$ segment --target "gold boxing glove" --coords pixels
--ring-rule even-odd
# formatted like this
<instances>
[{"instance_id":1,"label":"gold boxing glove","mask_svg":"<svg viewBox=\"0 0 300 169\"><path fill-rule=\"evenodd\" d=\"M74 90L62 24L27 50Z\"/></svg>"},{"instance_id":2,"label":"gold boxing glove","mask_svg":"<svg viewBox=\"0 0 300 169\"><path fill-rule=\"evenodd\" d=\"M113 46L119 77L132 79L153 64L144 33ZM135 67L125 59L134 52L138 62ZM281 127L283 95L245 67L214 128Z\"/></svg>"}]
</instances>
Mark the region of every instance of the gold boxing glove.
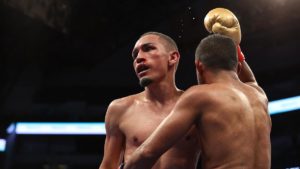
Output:
<instances>
[{"instance_id":1,"label":"gold boxing glove","mask_svg":"<svg viewBox=\"0 0 300 169\"><path fill-rule=\"evenodd\" d=\"M237 18L230 10L223 8L215 8L207 13L204 20L204 25L207 31L211 33L215 33L224 35L230 37L234 41L236 45L239 45L241 41L241 31L238 19Z\"/></svg>"}]
</instances>

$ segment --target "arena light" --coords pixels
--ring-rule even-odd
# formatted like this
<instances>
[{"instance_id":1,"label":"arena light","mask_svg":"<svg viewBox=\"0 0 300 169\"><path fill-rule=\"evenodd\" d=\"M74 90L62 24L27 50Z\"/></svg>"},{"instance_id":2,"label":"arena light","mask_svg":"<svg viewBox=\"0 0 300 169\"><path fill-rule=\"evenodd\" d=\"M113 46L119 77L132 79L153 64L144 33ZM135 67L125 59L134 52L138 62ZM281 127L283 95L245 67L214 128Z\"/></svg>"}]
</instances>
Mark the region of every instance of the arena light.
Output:
<instances>
[{"instance_id":1,"label":"arena light","mask_svg":"<svg viewBox=\"0 0 300 169\"><path fill-rule=\"evenodd\" d=\"M271 115L281 113L292 111L300 109L300 96L296 96L294 97L293 97L277 100L269 102L269 107L268 105L269 111L269 112Z\"/></svg>"},{"instance_id":2,"label":"arena light","mask_svg":"<svg viewBox=\"0 0 300 169\"><path fill-rule=\"evenodd\" d=\"M105 128L105 124L101 122L96 123L96 122L85 123L63 122L18 122L14 125L16 126L12 125L6 130L10 133L9 129L14 129L14 130L16 134L33 135L41 135L45 134L50 135L105 135L106 133Z\"/></svg>"},{"instance_id":3,"label":"arena light","mask_svg":"<svg viewBox=\"0 0 300 169\"><path fill-rule=\"evenodd\" d=\"M15 124L13 122L7 129L7 131L6 129L7 133L11 134L12 133L15 131Z\"/></svg>"},{"instance_id":4,"label":"arena light","mask_svg":"<svg viewBox=\"0 0 300 169\"><path fill-rule=\"evenodd\" d=\"M4 152L6 147L6 140L2 139L0 139L0 152Z\"/></svg>"}]
</instances>

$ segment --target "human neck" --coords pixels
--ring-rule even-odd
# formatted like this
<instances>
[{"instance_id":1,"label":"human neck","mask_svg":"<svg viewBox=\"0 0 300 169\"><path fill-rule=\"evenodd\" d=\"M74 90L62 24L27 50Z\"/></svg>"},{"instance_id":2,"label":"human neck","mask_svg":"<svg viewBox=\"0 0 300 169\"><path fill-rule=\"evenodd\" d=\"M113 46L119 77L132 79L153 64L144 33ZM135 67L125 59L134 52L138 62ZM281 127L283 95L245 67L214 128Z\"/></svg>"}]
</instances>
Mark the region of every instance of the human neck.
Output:
<instances>
[{"instance_id":1,"label":"human neck","mask_svg":"<svg viewBox=\"0 0 300 169\"><path fill-rule=\"evenodd\" d=\"M237 76L236 72L232 71L228 71L222 70L223 71L213 72L209 71L204 74L205 78L205 84L218 83L224 83L228 82L239 81L238 74Z\"/></svg>"},{"instance_id":2,"label":"human neck","mask_svg":"<svg viewBox=\"0 0 300 169\"><path fill-rule=\"evenodd\" d=\"M177 88L174 81L172 82L167 82L153 83L146 87L145 88L145 99L152 101L154 101L159 102L163 104L168 102L171 101L179 96L182 91Z\"/></svg>"}]
</instances>

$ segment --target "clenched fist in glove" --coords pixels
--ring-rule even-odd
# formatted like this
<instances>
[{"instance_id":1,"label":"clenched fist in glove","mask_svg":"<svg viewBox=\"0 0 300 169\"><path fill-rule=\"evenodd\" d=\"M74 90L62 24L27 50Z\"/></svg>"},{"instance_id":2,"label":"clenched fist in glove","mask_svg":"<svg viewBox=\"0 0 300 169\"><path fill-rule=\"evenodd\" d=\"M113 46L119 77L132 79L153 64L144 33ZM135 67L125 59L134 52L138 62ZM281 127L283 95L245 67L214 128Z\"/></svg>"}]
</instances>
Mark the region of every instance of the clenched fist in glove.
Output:
<instances>
[{"instance_id":1,"label":"clenched fist in glove","mask_svg":"<svg viewBox=\"0 0 300 169\"><path fill-rule=\"evenodd\" d=\"M213 33L221 34L229 37L232 38L236 45L239 45L241 41L241 31L238 19L236 17L232 12L227 9L223 8L216 8L208 12L204 20L204 25L208 32Z\"/></svg>"},{"instance_id":2,"label":"clenched fist in glove","mask_svg":"<svg viewBox=\"0 0 300 169\"><path fill-rule=\"evenodd\" d=\"M215 33L227 36L231 38L235 43L237 45L237 49L238 59L240 62L246 59L241 51L241 50L239 45L241 41L241 31L238 19L236 17L230 10L223 8L216 8L210 11L209 11L204 20L204 24L207 31L211 33Z\"/></svg>"}]
</instances>

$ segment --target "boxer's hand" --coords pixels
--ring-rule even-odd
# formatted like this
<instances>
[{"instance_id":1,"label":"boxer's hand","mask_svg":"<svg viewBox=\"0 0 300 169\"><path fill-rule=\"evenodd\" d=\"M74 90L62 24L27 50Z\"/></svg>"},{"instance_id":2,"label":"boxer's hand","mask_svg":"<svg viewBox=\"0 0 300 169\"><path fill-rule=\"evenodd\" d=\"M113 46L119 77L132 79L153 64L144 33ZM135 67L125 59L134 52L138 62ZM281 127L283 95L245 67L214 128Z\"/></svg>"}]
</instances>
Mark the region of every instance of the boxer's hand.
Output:
<instances>
[{"instance_id":1,"label":"boxer's hand","mask_svg":"<svg viewBox=\"0 0 300 169\"><path fill-rule=\"evenodd\" d=\"M224 8L215 8L207 13L204 20L204 25L208 32L213 33L221 34L229 37L232 38L236 45L239 45L241 41L241 31L238 19L236 17L232 12Z\"/></svg>"}]
</instances>

